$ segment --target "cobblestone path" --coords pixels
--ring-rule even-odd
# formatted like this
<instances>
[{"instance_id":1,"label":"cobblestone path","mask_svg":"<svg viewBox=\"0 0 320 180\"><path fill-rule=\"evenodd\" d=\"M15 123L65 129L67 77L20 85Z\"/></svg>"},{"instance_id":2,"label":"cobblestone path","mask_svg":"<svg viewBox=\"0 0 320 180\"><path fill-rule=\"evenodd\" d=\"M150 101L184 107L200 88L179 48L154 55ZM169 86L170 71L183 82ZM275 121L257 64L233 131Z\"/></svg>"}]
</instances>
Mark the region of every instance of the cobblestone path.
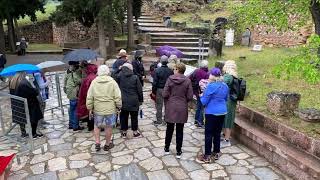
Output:
<instances>
[{"instance_id":1,"label":"cobblestone path","mask_svg":"<svg viewBox=\"0 0 320 180\"><path fill-rule=\"evenodd\" d=\"M114 139L115 147L109 152L102 151L97 154L94 149L94 140L93 135L85 130L75 133L68 129L68 115L62 116L60 111L54 111L54 115L50 111L45 113L45 120L51 124L41 131L46 137L36 140L36 145L42 144L45 152L42 154L40 149L26 155L22 154L18 156L19 162L15 158L12 168L11 180L28 179L36 180L41 179L49 180L60 179L80 179L84 180L105 179L124 179L129 178L157 180L176 179L194 179L198 180L215 179L248 180L259 179L263 180L280 179L289 179L273 166L264 159L242 145L233 142L233 146L222 149L223 156L217 161L211 164L201 164L196 159L197 154L202 151L204 143L204 130L197 128L193 125L193 112L190 112L188 122L185 126L182 158L179 160L175 158L175 138L173 138L173 145L170 147L171 151L171 155L164 155L163 146L164 148L165 126L154 127L151 122L155 119L155 110L154 105L149 96L150 85L145 86L145 102L143 106L144 117L139 120L139 128L142 133L142 137L138 138L132 138L132 133L129 133L129 139L122 139L118 130L115 130ZM13 153L17 153L19 148L13 143L0 138L0 155ZM49 106L56 104L53 102L49 102Z\"/></svg>"}]
</instances>

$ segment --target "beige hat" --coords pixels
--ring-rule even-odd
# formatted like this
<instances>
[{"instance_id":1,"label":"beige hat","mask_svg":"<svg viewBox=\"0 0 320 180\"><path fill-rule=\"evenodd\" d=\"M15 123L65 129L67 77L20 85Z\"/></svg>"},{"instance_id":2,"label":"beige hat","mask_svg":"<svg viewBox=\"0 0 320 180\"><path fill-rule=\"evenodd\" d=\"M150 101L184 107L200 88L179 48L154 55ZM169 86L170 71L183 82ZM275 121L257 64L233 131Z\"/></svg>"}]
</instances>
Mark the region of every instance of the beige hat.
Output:
<instances>
[{"instance_id":1,"label":"beige hat","mask_svg":"<svg viewBox=\"0 0 320 180\"><path fill-rule=\"evenodd\" d=\"M122 49L120 50L118 55L121 57L127 56L127 54L126 50Z\"/></svg>"}]
</instances>

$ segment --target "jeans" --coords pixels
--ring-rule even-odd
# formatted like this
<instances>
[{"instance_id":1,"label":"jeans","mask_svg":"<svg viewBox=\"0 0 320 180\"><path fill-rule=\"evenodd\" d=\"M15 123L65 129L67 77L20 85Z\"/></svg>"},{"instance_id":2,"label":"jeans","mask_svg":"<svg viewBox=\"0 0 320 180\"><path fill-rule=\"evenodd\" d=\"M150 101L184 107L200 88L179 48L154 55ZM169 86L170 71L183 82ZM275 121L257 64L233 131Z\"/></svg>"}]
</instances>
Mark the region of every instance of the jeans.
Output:
<instances>
[{"instance_id":1,"label":"jeans","mask_svg":"<svg viewBox=\"0 0 320 180\"><path fill-rule=\"evenodd\" d=\"M77 100L70 100L69 116L69 127L72 127L72 129L78 129L79 127L79 121L77 117L76 110L77 104Z\"/></svg>"},{"instance_id":2,"label":"jeans","mask_svg":"<svg viewBox=\"0 0 320 180\"><path fill-rule=\"evenodd\" d=\"M171 123L167 122L166 136L165 139L165 148L168 149L169 149L171 142L174 130L174 126L176 125L176 150L177 152L181 152L182 145L183 141L183 133L184 123Z\"/></svg>"},{"instance_id":3,"label":"jeans","mask_svg":"<svg viewBox=\"0 0 320 180\"><path fill-rule=\"evenodd\" d=\"M157 89L156 96L156 116L157 122L158 122L162 123L163 121L162 116L163 118L162 113L162 112L164 101L162 94L163 90L164 89Z\"/></svg>"},{"instance_id":4,"label":"jeans","mask_svg":"<svg viewBox=\"0 0 320 180\"><path fill-rule=\"evenodd\" d=\"M211 155L212 151L212 142L214 145L214 153L220 153L220 139L222 128L224 121L225 115L221 115L217 116L210 114L206 114L205 117L206 117L205 130L205 155Z\"/></svg>"},{"instance_id":5,"label":"jeans","mask_svg":"<svg viewBox=\"0 0 320 180\"><path fill-rule=\"evenodd\" d=\"M128 123L129 113L131 117L131 127L133 131L137 131L138 129L138 112L140 111L131 111L121 110L120 116L121 130L123 131L127 131L128 129Z\"/></svg>"},{"instance_id":6,"label":"jeans","mask_svg":"<svg viewBox=\"0 0 320 180\"><path fill-rule=\"evenodd\" d=\"M196 109L195 118L196 122L197 122L202 125L204 123L203 120L203 111L204 109L199 96L198 98L197 96L197 102Z\"/></svg>"}]
</instances>

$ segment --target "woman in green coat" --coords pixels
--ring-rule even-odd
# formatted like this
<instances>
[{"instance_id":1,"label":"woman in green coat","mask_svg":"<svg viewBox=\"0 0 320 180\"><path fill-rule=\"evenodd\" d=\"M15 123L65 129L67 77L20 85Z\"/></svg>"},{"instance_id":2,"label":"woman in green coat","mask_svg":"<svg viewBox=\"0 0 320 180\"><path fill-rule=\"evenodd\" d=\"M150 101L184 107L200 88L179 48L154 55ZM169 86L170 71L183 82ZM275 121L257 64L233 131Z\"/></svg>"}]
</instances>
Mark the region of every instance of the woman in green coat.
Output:
<instances>
[{"instance_id":1,"label":"woman in green coat","mask_svg":"<svg viewBox=\"0 0 320 180\"><path fill-rule=\"evenodd\" d=\"M231 130L234 126L235 117L236 111L237 102L232 100L229 98L227 103L227 107L228 111L226 116L225 117L225 121L223 126L224 130L224 138L221 143L221 147L226 147L231 146L230 139L231 134ZM235 62L236 61L229 60L227 62L226 60L224 67L223 66L224 76L224 80L225 82L228 86L230 88L232 87L233 79L238 77L237 74L237 66Z\"/></svg>"}]
</instances>

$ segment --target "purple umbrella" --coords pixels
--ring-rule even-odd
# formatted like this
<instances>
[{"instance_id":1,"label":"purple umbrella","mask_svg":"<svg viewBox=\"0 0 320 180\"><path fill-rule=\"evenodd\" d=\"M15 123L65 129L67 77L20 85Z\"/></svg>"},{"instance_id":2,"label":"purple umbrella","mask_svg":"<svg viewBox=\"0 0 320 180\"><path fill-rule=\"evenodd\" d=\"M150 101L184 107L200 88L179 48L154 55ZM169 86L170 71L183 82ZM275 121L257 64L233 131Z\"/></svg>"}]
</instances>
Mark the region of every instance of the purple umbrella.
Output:
<instances>
[{"instance_id":1,"label":"purple umbrella","mask_svg":"<svg viewBox=\"0 0 320 180\"><path fill-rule=\"evenodd\" d=\"M182 58L184 56L182 52L176 48L171 46L166 45L164 46L163 46L156 48L156 51L157 55L161 57L162 55L166 55L168 57L172 56L170 55L175 55L179 58Z\"/></svg>"}]
</instances>

